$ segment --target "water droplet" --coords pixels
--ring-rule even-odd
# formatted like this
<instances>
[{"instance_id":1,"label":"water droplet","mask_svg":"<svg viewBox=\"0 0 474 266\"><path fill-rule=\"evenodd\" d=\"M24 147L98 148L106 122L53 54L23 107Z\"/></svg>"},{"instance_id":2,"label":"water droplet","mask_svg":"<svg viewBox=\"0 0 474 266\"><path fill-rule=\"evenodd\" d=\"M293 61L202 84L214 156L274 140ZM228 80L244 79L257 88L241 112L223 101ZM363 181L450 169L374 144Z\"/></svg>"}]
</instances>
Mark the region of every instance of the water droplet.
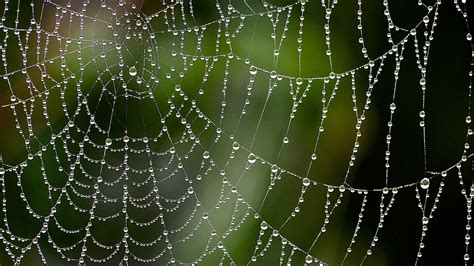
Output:
<instances>
[{"instance_id":1,"label":"water droplet","mask_svg":"<svg viewBox=\"0 0 474 266\"><path fill-rule=\"evenodd\" d=\"M271 71L270 73L270 77L274 79L278 76L277 75L276 71Z\"/></svg>"},{"instance_id":2,"label":"water droplet","mask_svg":"<svg viewBox=\"0 0 474 266\"><path fill-rule=\"evenodd\" d=\"M303 181L303 185L306 187L310 185L311 181L309 178L304 178Z\"/></svg>"},{"instance_id":3,"label":"water droplet","mask_svg":"<svg viewBox=\"0 0 474 266\"><path fill-rule=\"evenodd\" d=\"M422 80L421 78L419 82L421 86L422 84L422 86L426 84L426 81L423 77Z\"/></svg>"},{"instance_id":4,"label":"water droplet","mask_svg":"<svg viewBox=\"0 0 474 266\"><path fill-rule=\"evenodd\" d=\"M5 173L5 169L2 167L0 167L0 175L6 174Z\"/></svg>"},{"instance_id":5,"label":"water droplet","mask_svg":"<svg viewBox=\"0 0 474 266\"><path fill-rule=\"evenodd\" d=\"M194 191L193 187L189 187L187 191L188 191L188 194L193 194L194 192Z\"/></svg>"},{"instance_id":6,"label":"water droplet","mask_svg":"<svg viewBox=\"0 0 474 266\"><path fill-rule=\"evenodd\" d=\"M313 261L313 257L311 255L307 255L305 259L305 261L307 264L311 264Z\"/></svg>"},{"instance_id":7,"label":"water droplet","mask_svg":"<svg viewBox=\"0 0 474 266\"><path fill-rule=\"evenodd\" d=\"M112 140L109 138L107 138L105 142L106 145L108 146L112 145Z\"/></svg>"},{"instance_id":8,"label":"water droplet","mask_svg":"<svg viewBox=\"0 0 474 266\"><path fill-rule=\"evenodd\" d=\"M396 104L394 103L393 102L390 106L390 110L394 111L396 108Z\"/></svg>"},{"instance_id":9,"label":"water droplet","mask_svg":"<svg viewBox=\"0 0 474 266\"><path fill-rule=\"evenodd\" d=\"M238 151L240 147L238 143L236 142L234 142L232 146L232 149L236 151L237 149Z\"/></svg>"},{"instance_id":10,"label":"water droplet","mask_svg":"<svg viewBox=\"0 0 474 266\"><path fill-rule=\"evenodd\" d=\"M251 75L256 75L257 73L257 68L255 66L251 66L249 71Z\"/></svg>"},{"instance_id":11,"label":"water droplet","mask_svg":"<svg viewBox=\"0 0 474 266\"><path fill-rule=\"evenodd\" d=\"M302 78L297 78L296 80L296 84L299 86L303 84L303 82Z\"/></svg>"},{"instance_id":12,"label":"water droplet","mask_svg":"<svg viewBox=\"0 0 474 266\"><path fill-rule=\"evenodd\" d=\"M274 164L274 165L271 166L271 172L275 173L278 172L278 166Z\"/></svg>"},{"instance_id":13,"label":"water droplet","mask_svg":"<svg viewBox=\"0 0 474 266\"><path fill-rule=\"evenodd\" d=\"M472 40L472 36L469 32L466 36L466 38L469 42L470 41Z\"/></svg>"},{"instance_id":14,"label":"water droplet","mask_svg":"<svg viewBox=\"0 0 474 266\"><path fill-rule=\"evenodd\" d=\"M210 155L208 151L204 151L203 154L203 158L205 159L209 159Z\"/></svg>"},{"instance_id":15,"label":"water droplet","mask_svg":"<svg viewBox=\"0 0 474 266\"><path fill-rule=\"evenodd\" d=\"M252 164L256 162L256 157L252 152L248 157L248 161L251 165Z\"/></svg>"},{"instance_id":16,"label":"water droplet","mask_svg":"<svg viewBox=\"0 0 474 266\"><path fill-rule=\"evenodd\" d=\"M425 216L422 218L422 223L425 224L427 224L429 222L429 218Z\"/></svg>"},{"instance_id":17,"label":"water droplet","mask_svg":"<svg viewBox=\"0 0 474 266\"><path fill-rule=\"evenodd\" d=\"M423 178L420 183L421 188L424 189L428 189L430 184L430 180L427 178Z\"/></svg>"},{"instance_id":18,"label":"water droplet","mask_svg":"<svg viewBox=\"0 0 474 266\"><path fill-rule=\"evenodd\" d=\"M346 187L344 185L340 185L339 188L339 190L342 194L346 189Z\"/></svg>"},{"instance_id":19,"label":"water droplet","mask_svg":"<svg viewBox=\"0 0 474 266\"><path fill-rule=\"evenodd\" d=\"M263 221L260 226L260 227L262 230L266 230L268 228L268 224L264 221Z\"/></svg>"},{"instance_id":20,"label":"water droplet","mask_svg":"<svg viewBox=\"0 0 474 266\"><path fill-rule=\"evenodd\" d=\"M136 76L137 74L137 69L133 66L129 68L129 72L130 76Z\"/></svg>"}]
</instances>

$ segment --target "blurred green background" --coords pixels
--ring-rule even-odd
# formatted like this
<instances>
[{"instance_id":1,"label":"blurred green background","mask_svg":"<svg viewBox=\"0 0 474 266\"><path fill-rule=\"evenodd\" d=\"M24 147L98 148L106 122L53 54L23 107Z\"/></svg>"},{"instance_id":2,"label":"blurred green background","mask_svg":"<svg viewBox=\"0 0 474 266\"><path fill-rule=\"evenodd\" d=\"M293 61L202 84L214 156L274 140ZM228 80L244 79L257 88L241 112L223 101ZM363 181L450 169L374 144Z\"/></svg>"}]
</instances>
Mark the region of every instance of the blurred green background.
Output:
<instances>
[{"instance_id":1,"label":"blurred green background","mask_svg":"<svg viewBox=\"0 0 474 266\"><path fill-rule=\"evenodd\" d=\"M0 212L2 237L24 248L41 229L44 218L36 219L29 214L22 193L34 213L46 217L57 200L55 219L48 224L49 235L58 246L65 247L83 240L98 176L113 185L99 184L100 193L116 200L108 202L99 196L95 216L120 215L107 221L92 220L91 233L95 240L106 245L121 243L125 224L135 240L148 243L168 230L168 241L173 243L172 256L163 240L147 248L128 243L131 252L143 258L151 258L166 250L155 263L140 263L129 257L130 264L166 264L173 257L180 263L190 263L222 243L237 264L273 265L280 263L281 237L275 237L268 249L256 262L251 262L263 218L274 230L283 226L278 233L305 252L295 251L291 263L304 264L306 252L330 265L341 264L356 226L363 195L346 191L314 247L310 247L324 224L328 185L336 189L330 193L330 210L340 194L337 188L345 181L352 187L369 191L362 224L345 265L360 264L370 246L379 221L381 189L386 186L386 138L394 87L395 56L389 53L372 91L370 107L366 112L354 166L348 168L357 131L353 97L360 113L365 105L370 71L375 74L381 61L376 59L392 48L387 38L398 44L409 32L392 29L389 37L383 1L362 1L362 17L364 44L370 58L375 61L374 69L358 68L368 63L360 49L356 1L340 1L334 5L330 18L331 63L326 55L325 10L320 1L308 1L302 15L301 4L290 1L181 1L127 1L122 8L117 1L86 1L34 1L12 0L0 4L3 29L0 33L2 60L0 87L0 152L6 172L3 177L5 211ZM451 1L426 1L423 7L415 1L389 1L392 23L410 31L427 15L431 23L437 11L435 33L429 47L425 104L426 144L419 124L423 101L413 35L407 38L397 81L387 186L391 188L414 183L450 167L462 159L465 144L470 100L471 42L466 40L467 30L465 20ZM466 200L462 194L456 169L451 169L444 181L445 187L428 230L420 264L430 265L444 261L454 265L462 264L465 251ZM414 186L400 189L378 235L378 242L364 263L368 265L414 265L421 235L421 215ZM139 208L129 201L126 208L128 216L140 222L150 221L162 213L165 227L158 222L146 227L137 226L122 214L124 185L131 197L140 198L157 188L152 197L137 201L140 205L151 201L150 208ZM78 264L62 259L48 241L48 234L43 234L37 242L50 265ZM89 237L86 255L96 258L107 257L113 251L100 248ZM318 134L323 114L323 89L328 100L336 85L337 89L324 120L324 131ZM23 265L39 265L41 260L35 245L22 260ZM218 265L224 253L219 248L200 262L206 265ZM441 179L439 174L431 180L428 207L432 207ZM472 184L471 163L469 159L462 169L465 190ZM0 265L13 265L4 241L0 249ZM323 81L331 72L344 73L355 68L353 92L351 75ZM125 247L122 243L116 255L105 263L116 266L122 259ZM245 221L221 240L211 236L213 228L221 238L235 221ZM302 180L305 176L319 184L306 188L301 204ZM83 246L79 245L63 253L77 260ZM423 24L418 26L416 35L420 49L425 40ZM262 237L257 256L267 243L273 229L267 229ZM301 35L301 54L297 53L301 16L305 17ZM248 168L249 153L257 154L258 160ZM279 44L286 20L288 26L285 39ZM58 224L77 233L65 233L58 229ZM158 210L155 201L172 211ZM227 23L216 23L223 16L230 17ZM276 174L270 170L273 163L280 167ZM299 102L292 118L293 99ZM297 205L300 211L286 222ZM284 263L292 249L286 245ZM275 71L283 77L271 78L270 71ZM130 67L136 67L138 75L131 75ZM5 231L10 231L18 238L12 240ZM74 210L70 202L87 211ZM316 160L311 159L317 141ZM257 66L256 74L252 75L250 66ZM240 145L238 150L232 149L234 141ZM123 174L126 163L132 169ZM304 79L300 86L295 80L300 77ZM69 198L60 192L64 186ZM202 158L207 150L211 159ZM288 4L293 7L288 19ZM105 149L107 139L114 141ZM96 264L86 257L86 264ZM179 241L191 233L189 240ZM244 15L230 10L229 5Z\"/></svg>"}]
</instances>

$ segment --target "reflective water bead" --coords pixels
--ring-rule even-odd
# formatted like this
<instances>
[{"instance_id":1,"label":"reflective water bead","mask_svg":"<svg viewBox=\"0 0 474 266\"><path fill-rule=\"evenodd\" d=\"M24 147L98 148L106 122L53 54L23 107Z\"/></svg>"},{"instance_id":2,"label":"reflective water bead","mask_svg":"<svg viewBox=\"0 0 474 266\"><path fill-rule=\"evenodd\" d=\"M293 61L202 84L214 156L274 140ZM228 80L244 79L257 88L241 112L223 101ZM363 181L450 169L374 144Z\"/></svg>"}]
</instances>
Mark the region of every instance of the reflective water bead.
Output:
<instances>
[{"instance_id":1,"label":"reflective water bead","mask_svg":"<svg viewBox=\"0 0 474 266\"><path fill-rule=\"evenodd\" d=\"M296 84L299 86L303 84L303 79L299 77L299 78L296 79Z\"/></svg>"},{"instance_id":2,"label":"reflective water bead","mask_svg":"<svg viewBox=\"0 0 474 266\"><path fill-rule=\"evenodd\" d=\"M426 189L428 189L430 184L430 180L427 178L423 178L420 183L421 188Z\"/></svg>"},{"instance_id":3,"label":"reflective water bead","mask_svg":"<svg viewBox=\"0 0 474 266\"><path fill-rule=\"evenodd\" d=\"M250 74L252 75L256 75L257 73L257 68L255 66L251 66L249 70Z\"/></svg>"},{"instance_id":4,"label":"reflective water bead","mask_svg":"<svg viewBox=\"0 0 474 266\"><path fill-rule=\"evenodd\" d=\"M306 187L310 185L311 180L308 178L304 178L303 181L303 185Z\"/></svg>"},{"instance_id":5,"label":"reflective water bead","mask_svg":"<svg viewBox=\"0 0 474 266\"><path fill-rule=\"evenodd\" d=\"M339 188L339 190L342 194L346 189L346 187L344 185L340 185Z\"/></svg>"},{"instance_id":6,"label":"reflective water bead","mask_svg":"<svg viewBox=\"0 0 474 266\"><path fill-rule=\"evenodd\" d=\"M271 172L275 173L278 172L278 166L275 164L271 166Z\"/></svg>"},{"instance_id":7,"label":"reflective water bead","mask_svg":"<svg viewBox=\"0 0 474 266\"><path fill-rule=\"evenodd\" d=\"M107 138L105 142L106 145L108 146L112 145L112 140L109 138Z\"/></svg>"},{"instance_id":8,"label":"reflective water bead","mask_svg":"<svg viewBox=\"0 0 474 266\"><path fill-rule=\"evenodd\" d=\"M274 79L278 76L277 75L276 71L271 71L270 73L270 77Z\"/></svg>"},{"instance_id":9,"label":"reflective water bead","mask_svg":"<svg viewBox=\"0 0 474 266\"><path fill-rule=\"evenodd\" d=\"M188 191L188 194L193 194L194 192L194 191L193 187L189 187L187 191Z\"/></svg>"},{"instance_id":10,"label":"reflective water bead","mask_svg":"<svg viewBox=\"0 0 474 266\"><path fill-rule=\"evenodd\" d=\"M232 149L235 150L239 150L240 146L237 142L234 142L232 146Z\"/></svg>"},{"instance_id":11,"label":"reflective water bead","mask_svg":"<svg viewBox=\"0 0 474 266\"><path fill-rule=\"evenodd\" d=\"M256 162L256 157L252 152L248 157L248 161L251 165L252 164Z\"/></svg>"},{"instance_id":12,"label":"reflective water bead","mask_svg":"<svg viewBox=\"0 0 474 266\"><path fill-rule=\"evenodd\" d=\"M129 68L129 72L130 76L135 76L137 75L137 71L136 67L133 66Z\"/></svg>"},{"instance_id":13,"label":"reflective water bead","mask_svg":"<svg viewBox=\"0 0 474 266\"><path fill-rule=\"evenodd\" d=\"M427 224L429 222L429 218L425 216L422 218L422 223L425 224Z\"/></svg>"}]
</instances>

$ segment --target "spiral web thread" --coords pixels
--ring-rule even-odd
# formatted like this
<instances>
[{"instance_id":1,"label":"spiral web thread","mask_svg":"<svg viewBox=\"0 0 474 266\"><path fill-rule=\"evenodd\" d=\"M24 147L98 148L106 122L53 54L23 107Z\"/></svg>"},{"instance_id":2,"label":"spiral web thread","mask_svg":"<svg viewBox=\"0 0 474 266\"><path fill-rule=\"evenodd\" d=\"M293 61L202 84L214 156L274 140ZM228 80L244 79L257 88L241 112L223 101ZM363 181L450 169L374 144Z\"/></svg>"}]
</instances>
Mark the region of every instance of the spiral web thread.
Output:
<instances>
[{"instance_id":1,"label":"spiral web thread","mask_svg":"<svg viewBox=\"0 0 474 266\"><path fill-rule=\"evenodd\" d=\"M35 253L47 264L50 256L43 252L46 246L53 249L62 260L78 263L140 262L145 263L199 263L217 254L223 263L237 263L226 242L232 235L238 235L246 223L259 223L257 240L246 244L254 247L248 262L258 262L276 245L280 264L289 263L298 255L304 262L325 264L324 260L315 256L319 239L327 233L333 214L349 194L359 195L360 209L352 237L340 259L341 264L350 259L363 263L374 252L386 218L401 191L408 190L415 193L422 216L422 231L416 261L421 257L429 222L433 217L449 171L459 176L460 190L466 201L466 232L464 261L469 261L471 207L474 187L463 181L462 168L470 157L468 140L472 134L470 126L470 105L466 107L466 140L463 153L453 165L438 173L426 170L426 147L425 152L425 175L416 182L390 188L389 181L392 119L396 112L396 82L406 46L414 46L420 73L419 85L425 98L426 82L425 78L430 48L429 44L434 38L440 0L429 6L420 2L427 12L413 29L403 29L392 22L387 0L383 2L389 32L404 33L398 43L389 37L392 48L376 58L370 58L364 44L362 0L358 0L358 18L359 44L366 63L343 73L330 72L327 76L301 77L302 47L306 0L276 7L266 2L241 0L239 8L223 1L214 3L220 18L204 24L197 24L194 9L200 3L190 0L163 1L160 11L146 15L139 4L125 1L5 1L2 14L0 46L2 57L2 93L9 93L9 102L3 105L14 119L17 132L23 140L25 153L20 162L13 164L2 158L0 168L3 224L0 228L2 247L14 263L21 263L28 254ZM373 189L354 188L347 180L355 163L366 115L371 106L371 94L389 57L396 61L395 80L386 144L385 187ZM310 175L312 164L325 154L318 154L319 139L323 134L339 84L344 80L351 80L353 108L356 118L354 143L343 184L327 184ZM298 174L279 164L279 157L292 142L292 122L312 89L322 90L322 112L312 155L305 175ZM292 103L286 130L279 146L277 158L267 158L255 151L254 146L263 123L265 110L273 92L280 87L286 89ZM232 44L242 30L256 26L250 22L255 16L272 24L274 45L272 70L257 66L249 58L234 51ZM322 189L325 195L324 212L319 214L323 221L310 246L300 246L284 233L284 227L298 216L307 215L301 206L309 192L315 188ZM262 208L275 185L290 179L299 182L300 196L286 220L279 225L265 219ZM359 227L364 223L365 205L372 194L380 203L380 218L362 257L351 258L351 252L357 245ZM296 19L298 25L297 42L299 76L278 74L279 52L291 28L286 26ZM256 167L263 167L269 182L264 190L266 195L259 204L252 203L239 189L244 175ZM215 69L224 68L217 92L220 104L214 114L209 114L199 105L201 98L210 97L205 86ZM14 229L10 211L14 208L23 208L36 223L34 233L26 236ZM219 197L212 206L204 206L197 190L199 183L217 179ZM223 125L229 115L227 96L236 89L245 97L233 128ZM25 179L40 178L39 186L45 189L47 207L39 207L24 187ZM247 129L241 129L257 89L265 92L255 123ZM204 244L199 256L190 259L181 257L176 250L192 241L200 232L206 236L198 239ZM104 243L94 228L99 223L114 224L121 229L115 232L121 238L115 243ZM246 67L247 88L235 87L229 82L232 63ZM191 91L179 82L199 64L203 65L204 73L198 73ZM230 210L230 222L222 228L215 225L212 216L222 208ZM356 95L356 75L365 75L368 85L362 99ZM215 54L205 54L206 31L217 28L212 41ZM58 214L69 208L69 217L82 217L80 226L72 227ZM337 1L321 1L328 24ZM8 181L16 186L19 203L15 206L10 205ZM454 1L454 6L469 27L465 3ZM326 27L327 56L332 70L330 30ZM266 77L268 88L254 88L256 77ZM250 141L240 141L236 135L242 130L250 131ZM425 104L420 112L420 126L425 137ZM169 218L182 209L190 210L182 218ZM226 154L222 155L214 146L225 147ZM131 123L143 127L132 133ZM441 180L438 187L429 184L433 179ZM192 170L187 165L197 161L198 168ZM154 126L147 120L146 115L154 116ZM66 236L59 241L53 230ZM165 38L173 40L167 48L163 43ZM467 27L466 39L470 43L472 38ZM152 215L145 220L139 211ZM241 164L237 171L229 171L236 164ZM188 52L188 46L194 47L194 53ZM465 97L471 97L470 85ZM94 75L94 80L87 80L87 75ZM180 196L169 196L171 190Z\"/></svg>"}]
</instances>

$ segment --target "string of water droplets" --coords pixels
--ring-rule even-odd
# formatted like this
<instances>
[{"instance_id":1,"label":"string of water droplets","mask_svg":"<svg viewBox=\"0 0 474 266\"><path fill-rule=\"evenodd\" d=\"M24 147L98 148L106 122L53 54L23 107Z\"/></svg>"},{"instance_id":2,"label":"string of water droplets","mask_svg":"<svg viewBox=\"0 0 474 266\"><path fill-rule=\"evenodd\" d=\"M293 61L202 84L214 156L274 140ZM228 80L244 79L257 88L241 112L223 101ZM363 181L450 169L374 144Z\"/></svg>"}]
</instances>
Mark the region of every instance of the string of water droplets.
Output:
<instances>
[{"instance_id":1,"label":"string of water droplets","mask_svg":"<svg viewBox=\"0 0 474 266\"><path fill-rule=\"evenodd\" d=\"M413 190L422 214L420 242L416 260L422 257L428 226L443 191L445 177L451 172L458 175L462 194L466 201L465 262L469 262L470 224L474 185L464 183L461 169L472 155L468 141L472 133L469 101L466 118L467 131L463 154L453 160L454 164L441 172L429 172L426 165L425 95L427 88L426 69L437 22L440 0L431 6L418 2L426 8L426 15L411 29L402 29L392 20L387 0L382 1L388 26L387 37L392 48L376 58L370 58L365 44L362 1L358 0L357 27L364 64L340 73L334 73L331 45L330 19L339 1L320 1L325 14L324 32L330 71L326 76L302 77L302 57L307 1L303 0L282 6L274 6L264 1L256 3L243 1L248 9L240 10L231 4L215 3L219 18L204 24L196 24L195 7L199 2L190 0L161 1L162 9L149 15L135 3L122 0L114 1L13 1L5 0L1 22L2 86L8 89L9 101L1 107L8 109L23 144L20 163L11 163L0 156L0 184L2 188L2 224L0 231L2 247L14 263L20 264L29 253L37 253L45 265L50 260L44 249L52 248L63 261L80 263L109 263L115 259L123 263L131 262L185 264L204 263L207 258L218 254L221 263L239 264L226 241L233 236L241 234L247 224L258 223L256 243L244 243L254 248L245 263L259 262L273 246L280 245L279 264L290 264L300 255L307 264L326 262L314 255L321 236L327 233L335 211L350 194L361 195L360 208L352 237L340 259L344 265L356 245L369 194L380 197L379 220L364 257L351 259L364 263L373 253L387 218L400 190ZM417 182L389 188L389 176L393 119L397 109L397 79L407 45L415 46L423 104L419 114L423 134L425 175ZM385 164L385 187L373 189L355 188L347 181L356 161L366 115L371 106L372 93L388 58L395 59L394 81L386 139ZM323 156L318 149L332 105L342 81L347 79L351 82L353 109L356 119L356 135L343 184L327 184L310 175L313 163ZM321 88L322 112L306 174L302 176L280 165L281 155L295 137L289 134L299 109L313 88ZM279 145L276 159L267 158L254 148L272 92L286 85L292 106L285 133ZM234 51L233 43L241 31L257 26L249 22L252 18L267 19L272 27L273 57L271 70L258 66L248 57ZM321 214L322 225L309 246L300 246L283 232L286 225L302 214L301 206L312 189L325 190L324 214ZM274 224L261 213L276 184L287 179L298 180L300 188L298 200L280 225ZM298 76L277 72L282 46L290 30L291 18L297 21ZM236 138L255 98L256 78L263 75L269 79L256 124L250 130L250 145ZM270 181L262 201L256 205L240 189L246 173L257 167L265 168ZM199 99L213 96L206 91L210 76L222 66L223 72L217 114L207 113ZM222 128L229 114L227 106L231 90L240 90L246 94L232 132ZM35 232L27 237L16 228L11 217L13 208L23 208L35 223ZM234 87L229 80L231 64L246 65L250 75L247 88ZM180 81L196 67L203 64L204 73L197 80L197 94L188 90ZM39 176L46 197L40 205L24 185L34 176ZM199 185L217 179L217 185L205 189L216 189L219 195L212 205L206 204ZM357 99L356 76L368 71L365 99ZM100 223L110 225L118 239L114 244L102 239ZM454 5L467 24L467 42L472 43L465 3L455 1ZM206 34L213 25L217 27L212 44L214 55L205 54ZM226 226L216 225L221 208L230 210L230 221ZM430 197L430 181L441 179L434 201ZM189 258L179 250L201 248L199 256ZM82 225L74 227L63 218L72 214ZM191 35L195 40L193 54L186 50ZM404 36L398 43L390 36L394 32L403 32ZM19 200L9 205L15 185ZM218 146L226 146L225 161L220 150ZM200 247L192 247L194 238L199 240ZM470 100L472 79L471 70L468 96ZM168 47L164 45L166 38L173 38ZM358 108L357 100L364 102L362 110ZM22 17L32 17L25 25ZM147 122L147 116L152 116L154 123ZM171 217L177 213L185 218ZM157 23L165 29L156 29Z\"/></svg>"}]
</instances>

